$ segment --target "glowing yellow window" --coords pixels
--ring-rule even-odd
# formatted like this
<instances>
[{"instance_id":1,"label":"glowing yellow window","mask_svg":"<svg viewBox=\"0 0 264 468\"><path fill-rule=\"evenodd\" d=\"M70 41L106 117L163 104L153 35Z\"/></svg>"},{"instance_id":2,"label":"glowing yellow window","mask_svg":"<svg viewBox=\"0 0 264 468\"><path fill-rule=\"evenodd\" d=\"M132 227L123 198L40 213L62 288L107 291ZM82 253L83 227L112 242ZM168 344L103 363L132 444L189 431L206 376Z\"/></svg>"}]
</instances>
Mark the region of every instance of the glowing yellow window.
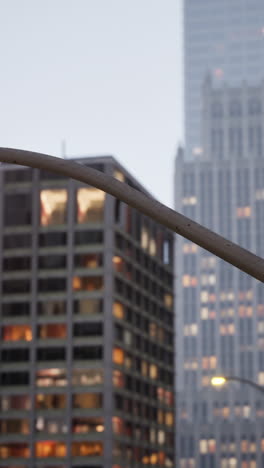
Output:
<instances>
[{"instance_id":1,"label":"glowing yellow window","mask_svg":"<svg viewBox=\"0 0 264 468\"><path fill-rule=\"evenodd\" d=\"M7 325L2 328L2 337L3 341L21 341L19 340L31 341L32 339L32 331L30 326L24 325Z\"/></svg>"},{"instance_id":2,"label":"glowing yellow window","mask_svg":"<svg viewBox=\"0 0 264 468\"><path fill-rule=\"evenodd\" d=\"M149 374L150 378L156 380L158 377L158 367L156 365L152 364L150 364L149 369Z\"/></svg>"},{"instance_id":3,"label":"glowing yellow window","mask_svg":"<svg viewBox=\"0 0 264 468\"><path fill-rule=\"evenodd\" d=\"M113 351L113 361L115 364L122 365L124 364L124 357L125 359L124 351L120 348L114 348Z\"/></svg>"},{"instance_id":4,"label":"glowing yellow window","mask_svg":"<svg viewBox=\"0 0 264 468\"><path fill-rule=\"evenodd\" d=\"M104 212L104 208L105 194L103 191L93 188L80 188L77 192L77 221L79 224L99 222L103 221Z\"/></svg>"},{"instance_id":5,"label":"glowing yellow window","mask_svg":"<svg viewBox=\"0 0 264 468\"><path fill-rule=\"evenodd\" d=\"M40 193L40 201L41 205L40 216L40 222L42 226L54 225L65 224L66 220L67 191L64 189L55 189L57 190L51 189L53 190L42 190Z\"/></svg>"},{"instance_id":6,"label":"glowing yellow window","mask_svg":"<svg viewBox=\"0 0 264 468\"><path fill-rule=\"evenodd\" d=\"M123 304L119 302L115 302L113 305L113 314L116 318L120 319L124 319L125 313L124 309L124 305Z\"/></svg>"}]
</instances>

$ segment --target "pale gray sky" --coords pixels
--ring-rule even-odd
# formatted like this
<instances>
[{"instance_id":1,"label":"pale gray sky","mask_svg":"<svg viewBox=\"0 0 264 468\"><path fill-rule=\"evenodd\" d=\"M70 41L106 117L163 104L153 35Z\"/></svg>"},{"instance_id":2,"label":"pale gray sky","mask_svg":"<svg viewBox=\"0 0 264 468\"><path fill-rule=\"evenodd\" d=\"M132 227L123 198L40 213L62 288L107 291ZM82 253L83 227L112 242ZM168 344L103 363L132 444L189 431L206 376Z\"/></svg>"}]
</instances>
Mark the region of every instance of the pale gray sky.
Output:
<instances>
[{"instance_id":1,"label":"pale gray sky","mask_svg":"<svg viewBox=\"0 0 264 468\"><path fill-rule=\"evenodd\" d=\"M183 131L182 100L182 50L180 0L0 0L0 97L0 145L61 155L61 140L66 139L66 149L69 156L112 154L156 196L165 203L172 205L173 160L178 142L182 140Z\"/></svg>"}]
</instances>

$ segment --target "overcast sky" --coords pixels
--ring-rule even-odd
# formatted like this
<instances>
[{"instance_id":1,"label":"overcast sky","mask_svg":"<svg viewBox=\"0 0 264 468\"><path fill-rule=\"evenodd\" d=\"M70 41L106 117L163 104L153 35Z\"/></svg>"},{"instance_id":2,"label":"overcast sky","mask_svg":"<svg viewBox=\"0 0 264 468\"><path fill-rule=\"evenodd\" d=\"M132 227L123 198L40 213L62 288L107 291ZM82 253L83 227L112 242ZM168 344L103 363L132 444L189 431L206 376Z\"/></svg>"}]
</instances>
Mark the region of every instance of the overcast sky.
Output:
<instances>
[{"instance_id":1,"label":"overcast sky","mask_svg":"<svg viewBox=\"0 0 264 468\"><path fill-rule=\"evenodd\" d=\"M177 146L183 137L182 94L182 53L180 0L0 0L0 55L1 59L0 78L0 145L43 152L60 156L62 139L66 140L66 154L70 156L112 154L156 196L166 204L172 205L173 162Z\"/></svg>"}]
</instances>

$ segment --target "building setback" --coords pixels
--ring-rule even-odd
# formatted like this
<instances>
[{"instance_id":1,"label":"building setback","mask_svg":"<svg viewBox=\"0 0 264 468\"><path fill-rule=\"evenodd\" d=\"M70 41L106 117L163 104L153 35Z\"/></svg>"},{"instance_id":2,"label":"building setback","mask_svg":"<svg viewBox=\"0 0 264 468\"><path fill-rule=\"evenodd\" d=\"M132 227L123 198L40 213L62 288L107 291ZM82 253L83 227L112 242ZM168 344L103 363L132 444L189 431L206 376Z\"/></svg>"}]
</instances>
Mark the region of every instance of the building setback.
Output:
<instances>
[{"instance_id":1,"label":"building setback","mask_svg":"<svg viewBox=\"0 0 264 468\"><path fill-rule=\"evenodd\" d=\"M264 285L182 238L177 237L176 250L177 259L176 268L176 359L177 379L176 383L178 406L177 459L179 468L256 468L264 465L264 402L262 394L249 386L231 383L218 390L212 387L210 381L214 375L236 376L249 379L264 386ZM213 88L209 76L203 86L203 138L204 152L197 161L185 162L182 149L176 160L175 192L176 208L182 213L263 257L264 253L264 150L263 145L264 85L250 86L245 83L239 88L225 85L221 88Z\"/></svg>"},{"instance_id":2,"label":"building setback","mask_svg":"<svg viewBox=\"0 0 264 468\"><path fill-rule=\"evenodd\" d=\"M174 467L173 352L173 236L169 231L117 200L99 190L48 172L1 164L0 169L0 315L1 343L0 396L0 468L110 468L154 466ZM145 191L113 157L79 158L79 163L91 166L112 175L140 190Z\"/></svg>"}]
</instances>

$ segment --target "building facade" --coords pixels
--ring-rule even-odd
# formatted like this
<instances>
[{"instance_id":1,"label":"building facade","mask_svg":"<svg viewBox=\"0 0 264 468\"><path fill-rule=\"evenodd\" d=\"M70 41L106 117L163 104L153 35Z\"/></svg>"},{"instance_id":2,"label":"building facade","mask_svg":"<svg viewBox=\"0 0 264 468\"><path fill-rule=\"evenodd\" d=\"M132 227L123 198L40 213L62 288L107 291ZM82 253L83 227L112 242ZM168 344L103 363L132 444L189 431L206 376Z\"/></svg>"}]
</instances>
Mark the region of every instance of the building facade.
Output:
<instances>
[{"instance_id":1,"label":"building facade","mask_svg":"<svg viewBox=\"0 0 264 468\"><path fill-rule=\"evenodd\" d=\"M232 86L239 86L243 80L253 85L257 85L264 77L264 0L184 0L184 75L185 97L185 158L190 160L201 154L203 150L201 130L202 94L202 85L208 72L213 76L215 86L222 86L223 81Z\"/></svg>"},{"instance_id":2,"label":"building facade","mask_svg":"<svg viewBox=\"0 0 264 468\"><path fill-rule=\"evenodd\" d=\"M211 386L211 378L216 375L237 376L251 380L264 386L264 285L183 238L177 237L176 250L177 259L176 270L176 360L177 378L176 382L177 396L177 459L179 468L256 468L264 465L264 402L262 394L249 386L231 383L217 390ZM264 150L263 146L264 124L264 88L263 83L258 87L249 86L245 83L239 88L231 88L225 85L220 89L212 87L212 82L208 77L203 88L203 127L204 153L195 161L189 162L184 160L183 150L179 152L176 162L175 191L176 209L182 213L263 257L264 253Z\"/></svg>"},{"instance_id":3,"label":"building facade","mask_svg":"<svg viewBox=\"0 0 264 468\"><path fill-rule=\"evenodd\" d=\"M0 168L0 316L1 341L0 396L0 468L110 468L153 466L174 467L173 355L173 287L172 234L166 229L101 191L61 176L38 170L2 164ZM78 162L110 174L140 190L145 191L112 157L82 158Z\"/></svg>"}]
</instances>

